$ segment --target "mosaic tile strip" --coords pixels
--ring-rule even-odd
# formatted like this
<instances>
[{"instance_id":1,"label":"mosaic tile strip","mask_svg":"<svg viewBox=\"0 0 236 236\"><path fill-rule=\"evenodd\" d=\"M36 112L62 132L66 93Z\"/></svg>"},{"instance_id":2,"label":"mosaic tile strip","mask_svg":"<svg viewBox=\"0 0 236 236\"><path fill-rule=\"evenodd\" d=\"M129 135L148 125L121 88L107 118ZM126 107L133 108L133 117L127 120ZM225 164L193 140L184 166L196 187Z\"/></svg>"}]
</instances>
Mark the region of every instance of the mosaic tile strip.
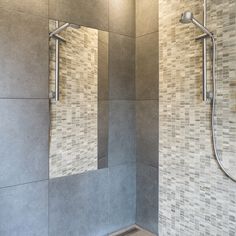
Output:
<instances>
[{"instance_id":1,"label":"mosaic tile strip","mask_svg":"<svg viewBox=\"0 0 236 236\"><path fill-rule=\"evenodd\" d=\"M50 136L50 178L82 173L86 171L97 169L97 119L98 115L97 100L98 48L98 31L96 30L83 27L76 29L70 27L59 34L66 39L66 43L60 43L60 101L55 103L52 99L50 106L51 119ZM50 39L50 90L54 92L55 53L55 41ZM50 31L55 30L55 21L49 21Z\"/></svg>"},{"instance_id":2,"label":"mosaic tile strip","mask_svg":"<svg viewBox=\"0 0 236 236\"><path fill-rule=\"evenodd\" d=\"M180 14L186 10L191 10L197 19L202 19L202 9L203 1L169 0L170 1L160 0L160 23L160 110L160 153L159 208L159 226L160 236L188 236L193 235L200 236L231 236L236 235L236 184L226 177L219 168L214 158L211 141L210 118L210 106L203 103L201 98L202 84L202 49L200 43L195 42L194 38L202 33L193 24L183 25L179 23ZM208 1L209 28L216 29L218 53L217 114L217 134L219 146L224 160L230 160L230 166L235 160L232 156L236 157L235 142L235 107L236 51L235 37L236 29L236 0L214 1ZM231 157L226 157L229 152Z\"/></svg>"}]
</instances>

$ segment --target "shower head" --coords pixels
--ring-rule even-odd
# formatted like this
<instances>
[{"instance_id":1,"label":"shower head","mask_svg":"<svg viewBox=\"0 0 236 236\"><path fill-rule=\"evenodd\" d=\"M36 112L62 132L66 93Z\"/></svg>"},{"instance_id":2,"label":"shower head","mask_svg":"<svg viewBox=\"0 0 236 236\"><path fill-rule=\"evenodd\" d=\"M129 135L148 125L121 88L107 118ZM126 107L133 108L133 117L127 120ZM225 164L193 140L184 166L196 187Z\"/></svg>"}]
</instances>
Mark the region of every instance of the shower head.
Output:
<instances>
[{"instance_id":1,"label":"shower head","mask_svg":"<svg viewBox=\"0 0 236 236\"><path fill-rule=\"evenodd\" d=\"M186 24L191 23L193 18L193 13L189 11L185 11L187 12L182 13L180 21L181 23Z\"/></svg>"},{"instance_id":2,"label":"shower head","mask_svg":"<svg viewBox=\"0 0 236 236\"><path fill-rule=\"evenodd\" d=\"M185 11L187 12L182 13L181 17L180 22L184 24L192 23L202 30L204 33L213 39L214 39L214 35L204 26L198 21L194 18L193 13L189 11Z\"/></svg>"}]
</instances>

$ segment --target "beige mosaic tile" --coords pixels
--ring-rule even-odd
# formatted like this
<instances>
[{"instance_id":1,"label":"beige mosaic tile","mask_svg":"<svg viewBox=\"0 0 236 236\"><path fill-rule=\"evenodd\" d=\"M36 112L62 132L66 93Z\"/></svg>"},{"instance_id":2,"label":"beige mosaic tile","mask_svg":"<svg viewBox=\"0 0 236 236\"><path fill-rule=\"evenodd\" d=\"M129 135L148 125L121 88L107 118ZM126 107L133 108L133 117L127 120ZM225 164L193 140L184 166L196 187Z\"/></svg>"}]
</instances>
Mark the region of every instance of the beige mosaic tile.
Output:
<instances>
[{"instance_id":1,"label":"beige mosaic tile","mask_svg":"<svg viewBox=\"0 0 236 236\"><path fill-rule=\"evenodd\" d=\"M80 173L91 170L97 169L97 118L98 114L97 107L97 96L98 52L98 31L93 29L83 27L76 29L69 27L64 31L59 34L66 39L66 43L60 43L60 102L51 101L50 108L51 121L50 134L50 178L52 178ZM50 39L50 90L54 92L55 52L55 41ZM50 21L50 32L55 28L55 21Z\"/></svg>"},{"instance_id":2,"label":"beige mosaic tile","mask_svg":"<svg viewBox=\"0 0 236 236\"><path fill-rule=\"evenodd\" d=\"M160 164L159 195L159 226L160 236L191 236L224 236L236 234L236 184L226 177L219 168L215 160L212 148L210 122L210 105L203 104L201 95L202 87L202 48L200 43L193 39L201 33L193 24L185 25L179 23L180 14L186 10L191 10L197 19L202 19L202 9L203 1L169 0L170 1L160 0L159 34L160 38L160 153L159 160ZM209 0L208 5L208 26L217 36L218 59L217 82L217 133L219 149L222 153L225 162L229 161L228 165L235 168L236 146L236 118L235 114L236 100L236 43L236 0L221 0L217 1Z\"/></svg>"}]
</instances>

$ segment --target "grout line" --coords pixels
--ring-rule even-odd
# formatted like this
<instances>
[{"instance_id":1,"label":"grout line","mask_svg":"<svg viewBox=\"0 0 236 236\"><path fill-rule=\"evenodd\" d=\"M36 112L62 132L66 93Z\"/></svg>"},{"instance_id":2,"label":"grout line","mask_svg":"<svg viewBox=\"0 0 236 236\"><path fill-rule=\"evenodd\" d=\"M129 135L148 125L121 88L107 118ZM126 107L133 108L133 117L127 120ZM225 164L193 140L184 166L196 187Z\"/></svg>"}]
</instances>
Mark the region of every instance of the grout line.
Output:
<instances>
[{"instance_id":1,"label":"grout line","mask_svg":"<svg viewBox=\"0 0 236 236\"><path fill-rule=\"evenodd\" d=\"M34 181L22 183L20 184L10 185L2 187L0 187L0 191L4 189L15 187L18 187L30 184L44 182L45 181L49 181L49 179L44 179L40 180Z\"/></svg>"},{"instance_id":2,"label":"grout line","mask_svg":"<svg viewBox=\"0 0 236 236\"><path fill-rule=\"evenodd\" d=\"M159 33L159 29L157 30L155 30L155 31L144 34L145 35L136 36L136 39L147 36L151 34Z\"/></svg>"}]
</instances>

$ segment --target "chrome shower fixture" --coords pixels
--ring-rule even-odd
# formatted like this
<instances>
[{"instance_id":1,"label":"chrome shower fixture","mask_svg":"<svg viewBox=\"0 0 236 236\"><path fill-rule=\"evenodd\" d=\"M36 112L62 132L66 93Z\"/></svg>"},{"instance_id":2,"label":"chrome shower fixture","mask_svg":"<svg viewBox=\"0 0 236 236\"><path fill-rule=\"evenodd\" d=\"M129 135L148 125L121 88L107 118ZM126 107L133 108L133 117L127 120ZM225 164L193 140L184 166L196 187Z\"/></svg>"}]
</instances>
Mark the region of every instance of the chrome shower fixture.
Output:
<instances>
[{"instance_id":1,"label":"chrome shower fixture","mask_svg":"<svg viewBox=\"0 0 236 236\"><path fill-rule=\"evenodd\" d=\"M207 28L194 18L193 13L189 11L185 11L187 12L182 13L180 21L181 23L186 24L192 23L202 30L206 35L203 35L202 38L208 36L211 38L214 38L214 36Z\"/></svg>"},{"instance_id":2,"label":"chrome shower fixture","mask_svg":"<svg viewBox=\"0 0 236 236\"><path fill-rule=\"evenodd\" d=\"M202 39L204 40L203 47L203 99L206 103L206 101L210 101L211 103L211 125L212 139L212 143L216 160L218 164L221 169L225 174L227 176L231 179L236 182L236 178L231 174L229 172L224 166L222 162L219 154L217 150L216 133L215 123L216 107L216 88L217 90L216 83L216 52L217 54L216 47L216 40L214 35L210 32L206 26L206 0L204 0L204 20L203 24L202 24L194 18L193 13L189 11L185 11L181 16L180 22L184 24L187 24L192 23L202 30L205 33L196 38L196 40ZM212 76L213 88L212 95L209 95L212 93L207 92L207 46L206 41L209 36L211 38L212 46Z\"/></svg>"},{"instance_id":3,"label":"chrome shower fixture","mask_svg":"<svg viewBox=\"0 0 236 236\"><path fill-rule=\"evenodd\" d=\"M66 23L62 25L61 26L56 28L54 31L49 34L49 38L55 37L56 38L65 42L65 39L58 35L58 34L64 30L69 27L71 27L75 29L79 29L81 27L78 25L67 23Z\"/></svg>"},{"instance_id":4,"label":"chrome shower fixture","mask_svg":"<svg viewBox=\"0 0 236 236\"><path fill-rule=\"evenodd\" d=\"M67 28L70 27L71 27L75 29L79 29L81 27L78 25L67 23L62 24L64 25L59 26L59 21L56 21L56 29L50 33L49 34L49 39L51 39L51 38L55 39L55 92L53 92L52 97L55 98L55 101L59 101L59 62L60 64L59 55L59 45L61 41L65 43L66 41L63 37L58 34Z\"/></svg>"}]
</instances>

